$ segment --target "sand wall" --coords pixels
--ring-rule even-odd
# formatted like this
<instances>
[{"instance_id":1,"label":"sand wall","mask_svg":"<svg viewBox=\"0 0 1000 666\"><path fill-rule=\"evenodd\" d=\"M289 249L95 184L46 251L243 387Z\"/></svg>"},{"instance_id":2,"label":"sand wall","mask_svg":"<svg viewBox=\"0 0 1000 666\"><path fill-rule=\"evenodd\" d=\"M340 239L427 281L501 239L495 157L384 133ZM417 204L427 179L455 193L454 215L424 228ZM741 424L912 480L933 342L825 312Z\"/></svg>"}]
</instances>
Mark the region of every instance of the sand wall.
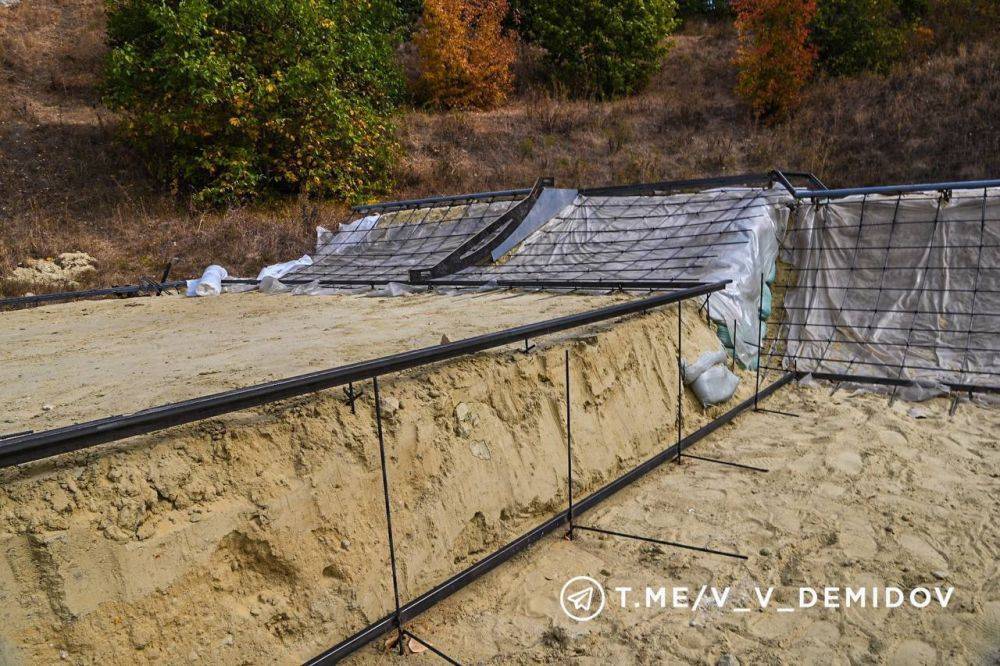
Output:
<instances>
[{"instance_id":1,"label":"sand wall","mask_svg":"<svg viewBox=\"0 0 1000 666\"><path fill-rule=\"evenodd\" d=\"M388 612L392 598L370 384L353 415L336 389L4 472L0 489L0 663L70 662L123 664L156 660L298 663ZM564 507L565 498L564 348L571 348L575 469L580 494L674 441L676 434L676 309L668 309L546 340L529 354L501 351L383 378L382 392L396 537L404 601L416 595ZM684 356L690 360L719 343L692 305L685 312ZM726 407L704 413L689 393L684 396L687 433ZM745 377L738 398L752 393L752 377Z\"/></svg>"}]
</instances>

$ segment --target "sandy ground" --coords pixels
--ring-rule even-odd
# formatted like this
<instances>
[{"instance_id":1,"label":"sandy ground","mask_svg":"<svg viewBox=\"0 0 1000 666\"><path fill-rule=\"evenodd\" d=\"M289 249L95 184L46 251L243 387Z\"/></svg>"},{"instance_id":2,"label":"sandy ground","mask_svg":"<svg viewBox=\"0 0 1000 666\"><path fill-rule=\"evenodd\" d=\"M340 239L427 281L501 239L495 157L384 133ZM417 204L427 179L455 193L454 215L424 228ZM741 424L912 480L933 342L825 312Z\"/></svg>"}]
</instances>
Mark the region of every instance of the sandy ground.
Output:
<instances>
[{"instance_id":1,"label":"sandy ground","mask_svg":"<svg viewBox=\"0 0 1000 666\"><path fill-rule=\"evenodd\" d=\"M572 542L551 537L417 619L412 628L465 663L662 662L714 663L725 654L747 663L995 663L1000 627L998 582L1000 470L999 411L965 404L949 419L945 402L928 403L928 418L915 419L904 402L889 408L885 397L798 386L781 390L767 405L802 415L746 414L698 445L695 453L768 467L764 475L691 459L656 471L585 517L588 524L747 554L746 562L585 533ZM369 390L353 415L337 391L328 391L0 472L0 663L299 663L387 613L392 602L378 455ZM385 378L383 393L393 512L404 601L449 577L566 505L563 350L571 350L575 491L581 497L676 439L676 310L670 308L544 339L531 354L502 350ZM36 428L150 404L340 363L465 335L608 302L540 296L333 300L249 295L212 301L169 299L79 304L5 315L5 347L21 354L0 383ZM587 573L608 586L732 584L734 598L747 602L754 584L777 586L776 600L786 603L796 586L955 585L947 610L807 610L788 613L611 608L591 623L575 624L558 609L558 592L568 577ZM690 360L719 343L690 303L684 318L684 356ZM687 432L729 407L702 410L687 391L682 397ZM377 644L354 657L362 663L394 660ZM753 375L744 371L737 400L752 394ZM155 361L134 352L134 344L149 340ZM33 345L50 346L30 364L25 359ZM83 377L95 388L73 393ZM59 407L38 413L37 402Z\"/></svg>"},{"instance_id":2,"label":"sandy ground","mask_svg":"<svg viewBox=\"0 0 1000 666\"><path fill-rule=\"evenodd\" d=\"M496 292L448 297L417 295L392 299L357 296L300 297L287 295L227 294L218 298L189 299L178 296L78 302L0 313L0 433L44 429L111 415L127 413L165 403L437 344L445 334L452 340L599 307L622 298Z\"/></svg>"},{"instance_id":3,"label":"sandy ground","mask_svg":"<svg viewBox=\"0 0 1000 666\"><path fill-rule=\"evenodd\" d=\"M830 386L804 387L792 385L768 400L766 406L799 414L798 419L767 413L749 413L690 450L695 454L769 468L765 475L692 459L660 469L582 518L580 524L747 554L748 562L579 531L573 541L551 537L484 580L472 585L410 624L410 630L463 663L656 663L977 664L1000 664L1000 411L964 404L953 418L948 416L949 403L941 398L918 407L927 417L916 419L908 413L913 405L897 403L890 409L884 396L830 392ZM948 608L842 608L820 607L778 613L777 606L797 607L800 587L826 587L955 587ZM609 591L607 610L585 624L568 619L558 605L562 584L575 575L591 575ZM689 587L689 605L702 585L732 589L728 604L685 608L645 607L644 587ZM380 645L355 658L358 663L385 662L387 652ZM774 586L774 600L762 611L754 589ZM640 591L621 606L618 586ZM410 656L407 663L433 663L433 657Z\"/></svg>"}]
</instances>

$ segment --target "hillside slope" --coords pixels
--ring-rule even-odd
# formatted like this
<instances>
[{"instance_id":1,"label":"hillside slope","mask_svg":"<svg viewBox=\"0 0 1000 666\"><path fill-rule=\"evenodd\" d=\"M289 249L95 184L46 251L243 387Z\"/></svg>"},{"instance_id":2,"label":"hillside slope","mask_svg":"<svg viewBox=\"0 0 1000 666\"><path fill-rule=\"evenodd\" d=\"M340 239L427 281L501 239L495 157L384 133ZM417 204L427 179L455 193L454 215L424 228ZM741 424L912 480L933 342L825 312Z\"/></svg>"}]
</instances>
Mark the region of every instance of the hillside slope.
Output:
<instances>
[{"instance_id":1,"label":"hillside slope","mask_svg":"<svg viewBox=\"0 0 1000 666\"><path fill-rule=\"evenodd\" d=\"M735 36L728 25L689 23L646 93L615 102L567 101L525 84L513 102L496 111L435 113L407 109L400 115L400 134L407 156L398 168L396 189L387 198L527 185L540 175L554 175L562 183L581 185L720 174L782 166L813 170L831 186L1000 175L1000 48L995 44L973 44L899 67L890 75L816 81L792 120L776 126L759 125L733 92ZM114 139L115 117L100 105L99 74L103 57L103 4L98 0L31 0L0 10L0 100L0 150L0 276L25 259L81 249L99 258L99 283L134 282L140 274L155 275L170 256L179 256L178 274L191 274L210 262L221 262L237 274L253 273L266 262L294 256L311 248L315 224L336 224L348 212L340 202L281 201L217 213L196 213L147 178L141 160Z\"/></svg>"}]
</instances>

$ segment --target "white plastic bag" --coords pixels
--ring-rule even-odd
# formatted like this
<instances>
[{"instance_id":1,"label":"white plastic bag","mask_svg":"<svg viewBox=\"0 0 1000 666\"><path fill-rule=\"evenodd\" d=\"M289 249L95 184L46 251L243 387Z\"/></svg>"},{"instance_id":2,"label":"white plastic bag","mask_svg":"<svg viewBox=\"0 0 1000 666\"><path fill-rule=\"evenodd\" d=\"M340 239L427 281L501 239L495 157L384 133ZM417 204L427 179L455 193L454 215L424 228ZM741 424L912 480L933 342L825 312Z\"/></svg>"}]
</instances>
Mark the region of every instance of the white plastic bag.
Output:
<instances>
[{"instance_id":1,"label":"white plastic bag","mask_svg":"<svg viewBox=\"0 0 1000 666\"><path fill-rule=\"evenodd\" d=\"M303 266L309 266L313 264L312 258L308 255L303 255L301 258L281 263L270 265L262 269L258 275L256 280L260 281L267 277L281 278L294 269Z\"/></svg>"},{"instance_id":2,"label":"white plastic bag","mask_svg":"<svg viewBox=\"0 0 1000 666\"><path fill-rule=\"evenodd\" d=\"M187 290L186 295L190 297L219 296L222 291L222 281L228 277L228 273L226 269L217 265L210 265L205 270L201 278L193 280L187 280Z\"/></svg>"}]
</instances>

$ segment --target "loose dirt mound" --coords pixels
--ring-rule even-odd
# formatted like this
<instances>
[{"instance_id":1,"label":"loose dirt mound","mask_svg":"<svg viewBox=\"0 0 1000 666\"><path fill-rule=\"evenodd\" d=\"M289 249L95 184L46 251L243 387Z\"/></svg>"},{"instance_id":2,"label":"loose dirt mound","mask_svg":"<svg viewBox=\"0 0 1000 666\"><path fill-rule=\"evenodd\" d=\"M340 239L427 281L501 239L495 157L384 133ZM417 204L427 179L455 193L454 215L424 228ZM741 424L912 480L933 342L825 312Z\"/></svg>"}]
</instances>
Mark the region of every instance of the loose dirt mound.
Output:
<instances>
[{"instance_id":1,"label":"loose dirt mound","mask_svg":"<svg viewBox=\"0 0 1000 666\"><path fill-rule=\"evenodd\" d=\"M0 281L0 293L17 290L26 290L46 293L60 291L73 291L93 283L97 277L97 260L85 252L66 252L53 259L30 259L12 271L9 276Z\"/></svg>"}]
</instances>

